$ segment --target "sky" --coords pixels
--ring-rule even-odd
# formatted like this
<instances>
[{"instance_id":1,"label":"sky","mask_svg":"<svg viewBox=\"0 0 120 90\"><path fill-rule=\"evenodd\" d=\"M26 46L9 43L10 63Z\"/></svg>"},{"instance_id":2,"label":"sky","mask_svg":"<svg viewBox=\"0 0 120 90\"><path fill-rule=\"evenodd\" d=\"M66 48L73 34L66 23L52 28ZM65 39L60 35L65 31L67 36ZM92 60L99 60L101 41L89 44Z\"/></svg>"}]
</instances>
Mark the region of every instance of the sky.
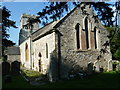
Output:
<instances>
[{"instance_id":1,"label":"sky","mask_svg":"<svg viewBox=\"0 0 120 90\"><path fill-rule=\"evenodd\" d=\"M15 29L17 28L9 28L11 29L7 32L10 34L10 38L9 39L13 41L13 42L17 44L15 45L18 45L19 36L20 28L19 30L20 22L20 17L22 14L23 13L29 14L33 15L31 14L37 15L37 13L43 9L46 4L47 6L47 3L43 2L3 2L2 5L3 7L3 5L7 7L6 8L10 11L11 11L11 14L10 19L14 21L16 21L16 26L19 28ZM73 7L74 6L69 7L72 9Z\"/></svg>"},{"instance_id":2,"label":"sky","mask_svg":"<svg viewBox=\"0 0 120 90\"><path fill-rule=\"evenodd\" d=\"M16 43L17 46L18 44L19 34L20 28L19 30L20 22L20 17L22 14L23 13L29 14L33 15L31 14L37 15L37 14L41 9L42 11L42 9L44 6L45 5L44 2L36 2L38 3L32 2L3 2L2 5L6 6L6 8L10 11L11 11L10 21L11 20L16 21L16 26L19 28L15 29L17 28L9 28L11 29L7 32L10 33L10 38L9 39Z\"/></svg>"}]
</instances>

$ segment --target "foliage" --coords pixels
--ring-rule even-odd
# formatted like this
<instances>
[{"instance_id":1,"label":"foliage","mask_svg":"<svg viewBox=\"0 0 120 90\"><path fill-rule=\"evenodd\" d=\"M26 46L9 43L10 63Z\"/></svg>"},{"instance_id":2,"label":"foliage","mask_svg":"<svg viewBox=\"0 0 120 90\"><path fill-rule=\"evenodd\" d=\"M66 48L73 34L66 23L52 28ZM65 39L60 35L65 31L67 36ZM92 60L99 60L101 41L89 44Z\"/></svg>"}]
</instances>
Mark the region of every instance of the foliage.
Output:
<instances>
[{"instance_id":1,"label":"foliage","mask_svg":"<svg viewBox=\"0 0 120 90\"><path fill-rule=\"evenodd\" d=\"M114 25L113 24L114 21L112 19L114 12L113 13L112 8L109 7L113 5L103 2L80 2L82 3L78 2L47 2L50 4L47 4L43 10L38 12L39 17L42 24L45 25L49 22L47 21L51 19L54 21L59 19L63 16L64 12L68 12L70 5L69 5L70 3L74 5L75 6L79 5L78 6L83 3L86 5L91 5L89 6L93 7L94 10L97 11L97 14L100 19L104 24L106 26ZM81 11L86 12L84 9L85 8L84 6L80 8L83 10Z\"/></svg>"},{"instance_id":2,"label":"foliage","mask_svg":"<svg viewBox=\"0 0 120 90\"><path fill-rule=\"evenodd\" d=\"M11 26L12 27L17 28L15 25L16 22L9 19L11 15L9 10L4 6L2 9L2 14L5 14L3 15L2 16L2 33L3 31L2 36L3 39L9 38L9 34L7 34L7 32Z\"/></svg>"},{"instance_id":3,"label":"foliage","mask_svg":"<svg viewBox=\"0 0 120 90\"><path fill-rule=\"evenodd\" d=\"M111 64L117 64L115 65L120 64L119 62L114 62Z\"/></svg>"},{"instance_id":4,"label":"foliage","mask_svg":"<svg viewBox=\"0 0 120 90\"><path fill-rule=\"evenodd\" d=\"M110 40L111 52L114 60L115 59L120 59L120 28L112 27L106 27L107 31L108 29L109 35L110 36L108 36Z\"/></svg>"},{"instance_id":5,"label":"foliage","mask_svg":"<svg viewBox=\"0 0 120 90\"><path fill-rule=\"evenodd\" d=\"M28 28L32 31L30 31L32 34L33 30L32 32L33 28L33 24L37 22L41 23L40 22L39 17L34 17L36 18L30 17L29 17L27 21L27 24L23 25L23 28L24 26L27 30Z\"/></svg>"},{"instance_id":6,"label":"foliage","mask_svg":"<svg viewBox=\"0 0 120 90\"><path fill-rule=\"evenodd\" d=\"M29 77L34 77L41 76L44 75L39 72L31 70L23 70L24 74Z\"/></svg>"},{"instance_id":7,"label":"foliage","mask_svg":"<svg viewBox=\"0 0 120 90\"><path fill-rule=\"evenodd\" d=\"M10 40L8 40L9 36L10 35L6 32L9 31L10 27L17 28L15 25L16 22L9 19L11 15L9 10L4 6L0 9L0 12L1 10L3 15L2 16L2 51L4 56L4 51L6 48L6 47L15 45L15 43L14 43Z\"/></svg>"},{"instance_id":8,"label":"foliage","mask_svg":"<svg viewBox=\"0 0 120 90\"><path fill-rule=\"evenodd\" d=\"M2 55L2 61L7 61L7 58L5 54L3 57Z\"/></svg>"},{"instance_id":9,"label":"foliage","mask_svg":"<svg viewBox=\"0 0 120 90\"><path fill-rule=\"evenodd\" d=\"M103 22L105 26L113 26L114 20L112 20L112 17L114 17L114 12L111 7L110 9L110 6L114 6L113 5L103 2L95 2L97 3L93 2L91 3L93 4L91 4L97 12L97 15L102 22Z\"/></svg>"},{"instance_id":10,"label":"foliage","mask_svg":"<svg viewBox=\"0 0 120 90\"><path fill-rule=\"evenodd\" d=\"M120 46L119 49L118 48L114 54L114 56L115 58L120 60Z\"/></svg>"}]
</instances>

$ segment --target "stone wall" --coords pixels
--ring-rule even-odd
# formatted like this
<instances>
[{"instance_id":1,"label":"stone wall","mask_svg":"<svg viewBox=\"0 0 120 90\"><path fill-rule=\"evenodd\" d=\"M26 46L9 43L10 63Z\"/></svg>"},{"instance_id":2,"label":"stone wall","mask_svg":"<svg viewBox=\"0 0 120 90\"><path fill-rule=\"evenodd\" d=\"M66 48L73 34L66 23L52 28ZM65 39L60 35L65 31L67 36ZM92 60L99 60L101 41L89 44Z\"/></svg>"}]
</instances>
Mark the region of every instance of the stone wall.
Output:
<instances>
[{"instance_id":1,"label":"stone wall","mask_svg":"<svg viewBox=\"0 0 120 90\"><path fill-rule=\"evenodd\" d=\"M21 16L20 21L20 27L19 40L19 44L20 44L26 40L31 34L32 33L38 30L39 28L39 23L37 22L33 24L33 26L32 31L30 28L26 27L23 26L27 24L28 24L28 19L31 18L36 18L36 16L34 15L27 14L23 13Z\"/></svg>"},{"instance_id":2,"label":"stone wall","mask_svg":"<svg viewBox=\"0 0 120 90\"><path fill-rule=\"evenodd\" d=\"M9 62L20 61L20 55L7 55L7 61Z\"/></svg>"},{"instance_id":3,"label":"stone wall","mask_svg":"<svg viewBox=\"0 0 120 90\"><path fill-rule=\"evenodd\" d=\"M31 46L30 42L31 44L30 38L30 37L27 39L21 44L20 44L19 48L20 46L20 56L21 54L20 59L22 65L29 69L31 69L31 48L30 50ZM26 62L26 56L25 52L26 44L28 45L28 60Z\"/></svg>"},{"instance_id":4,"label":"stone wall","mask_svg":"<svg viewBox=\"0 0 120 90\"><path fill-rule=\"evenodd\" d=\"M45 72L46 74L49 68L50 62L50 57L51 59L50 54L52 54L55 49L55 32L52 33L47 35L33 42L32 54L33 60L32 59L33 63L32 61L33 65L34 63L33 68L34 70L39 71L39 65L38 67L39 63L39 60L41 60L41 72L45 74ZM39 57L39 53L41 53L41 57ZM48 47L48 51L47 49Z\"/></svg>"},{"instance_id":5,"label":"stone wall","mask_svg":"<svg viewBox=\"0 0 120 90\"><path fill-rule=\"evenodd\" d=\"M66 77L68 76L68 72L74 70L74 71L79 69L79 71L84 70L84 71L88 71L88 66L91 62L92 63L94 64L97 60L99 63L97 67L102 68L105 70L108 69L108 60L111 60L111 55L110 50L108 45L107 49L108 53L105 53L100 59L100 60L97 59L100 54L101 49L105 47L101 45L103 45L106 41L109 41L107 37L107 32L102 25L98 19L98 23L95 23L95 21L93 17L93 11L87 5L86 11L87 9L87 13L89 13L88 18L91 23L92 23L92 25L91 29L89 24L89 31L92 30L93 27L97 27L99 37L98 38L98 48L96 49L91 48L84 50L77 50L76 41L75 26L78 22L79 23L83 31L84 26L83 19L87 16L81 13L83 12L79 9L81 8L76 8L76 10L73 10L72 13L68 14L68 16L63 18L66 18L62 20L61 23L59 23L57 30L62 34L61 37L61 41L60 45L61 49L61 76Z\"/></svg>"},{"instance_id":6,"label":"stone wall","mask_svg":"<svg viewBox=\"0 0 120 90\"><path fill-rule=\"evenodd\" d=\"M10 46L12 47L7 47L6 56L7 54L7 61L11 63L12 62L16 61L20 61L20 48L17 46Z\"/></svg>"},{"instance_id":7,"label":"stone wall","mask_svg":"<svg viewBox=\"0 0 120 90\"><path fill-rule=\"evenodd\" d=\"M49 73L50 80L52 81L53 77L68 77L69 73L73 71L79 73L77 72L85 71L89 74L91 74L93 70L97 72L99 72L105 70L110 70L112 69L111 58L110 48L108 43L109 41L108 36L107 38L108 33L101 23L100 20L94 18L95 15L88 5L85 9L89 15L83 14L82 10L78 7L77 7L70 12L64 17L60 20L58 22L53 29L50 29L49 25L42 29L37 32L33 33L31 39L29 38L23 42L20 46L21 56L21 61L22 65L23 65L29 69L33 69L33 70L41 72L44 74ZM79 36L80 37L76 37L76 27L77 23L79 25L79 29L80 31ZM29 60L27 62L26 59L26 42L28 46L28 55ZM78 46L77 38L80 40L79 43L80 45ZM85 24L85 21L87 17L87 24ZM86 28L86 25L88 25L88 28ZM88 36L87 38L86 34L87 32ZM96 31L96 37L95 34L95 29ZM88 32L85 31L88 29ZM51 31L51 32L48 31L52 30ZM88 40L88 42L85 41ZM86 44L89 43L89 45Z\"/></svg>"}]
</instances>

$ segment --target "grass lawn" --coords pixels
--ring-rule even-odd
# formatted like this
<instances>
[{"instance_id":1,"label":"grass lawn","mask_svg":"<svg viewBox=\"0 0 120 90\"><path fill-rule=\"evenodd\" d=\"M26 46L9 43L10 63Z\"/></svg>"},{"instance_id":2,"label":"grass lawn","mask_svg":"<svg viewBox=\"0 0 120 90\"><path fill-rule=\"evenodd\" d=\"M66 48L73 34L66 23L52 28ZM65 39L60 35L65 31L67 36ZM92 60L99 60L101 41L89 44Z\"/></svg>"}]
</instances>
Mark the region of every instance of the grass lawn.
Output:
<instances>
[{"instance_id":1,"label":"grass lawn","mask_svg":"<svg viewBox=\"0 0 120 90\"><path fill-rule=\"evenodd\" d=\"M23 73L26 75L24 76L33 77L41 76L43 75L39 72L31 70L22 70L22 74Z\"/></svg>"},{"instance_id":2,"label":"grass lawn","mask_svg":"<svg viewBox=\"0 0 120 90\"><path fill-rule=\"evenodd\" d=\"M22 76L15 76L12 78L12 82L10 83L4 83L3 81L3 88L120 88L120 70L119 72L113 71L111 72L106 72L95 75L93 75L82 80L83 79L75 79L60 81L55 83L45 84L47 85L33 86L31 85L26 81L25 80Z\"/></svg>"}]
</instances>

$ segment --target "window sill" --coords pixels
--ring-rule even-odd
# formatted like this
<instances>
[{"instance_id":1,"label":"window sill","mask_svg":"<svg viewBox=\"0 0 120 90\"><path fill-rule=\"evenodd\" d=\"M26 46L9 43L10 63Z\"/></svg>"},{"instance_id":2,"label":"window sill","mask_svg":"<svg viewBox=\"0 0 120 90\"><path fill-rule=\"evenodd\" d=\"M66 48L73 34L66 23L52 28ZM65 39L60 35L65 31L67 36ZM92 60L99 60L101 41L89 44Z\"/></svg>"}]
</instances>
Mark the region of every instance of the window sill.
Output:
<instances>
[{"instance_id":1,"label":"window sill","mask_svg":"<svg viewBox=\"0 0 120 90\"><path fill-rule=\"evenodd\" d=\"M89 49L83 50L79 49L77 50L73 50L73 52L85 52L94 51L92 52L97 51L99 50L97 49Z\"/></svg>"}]
</instances>

